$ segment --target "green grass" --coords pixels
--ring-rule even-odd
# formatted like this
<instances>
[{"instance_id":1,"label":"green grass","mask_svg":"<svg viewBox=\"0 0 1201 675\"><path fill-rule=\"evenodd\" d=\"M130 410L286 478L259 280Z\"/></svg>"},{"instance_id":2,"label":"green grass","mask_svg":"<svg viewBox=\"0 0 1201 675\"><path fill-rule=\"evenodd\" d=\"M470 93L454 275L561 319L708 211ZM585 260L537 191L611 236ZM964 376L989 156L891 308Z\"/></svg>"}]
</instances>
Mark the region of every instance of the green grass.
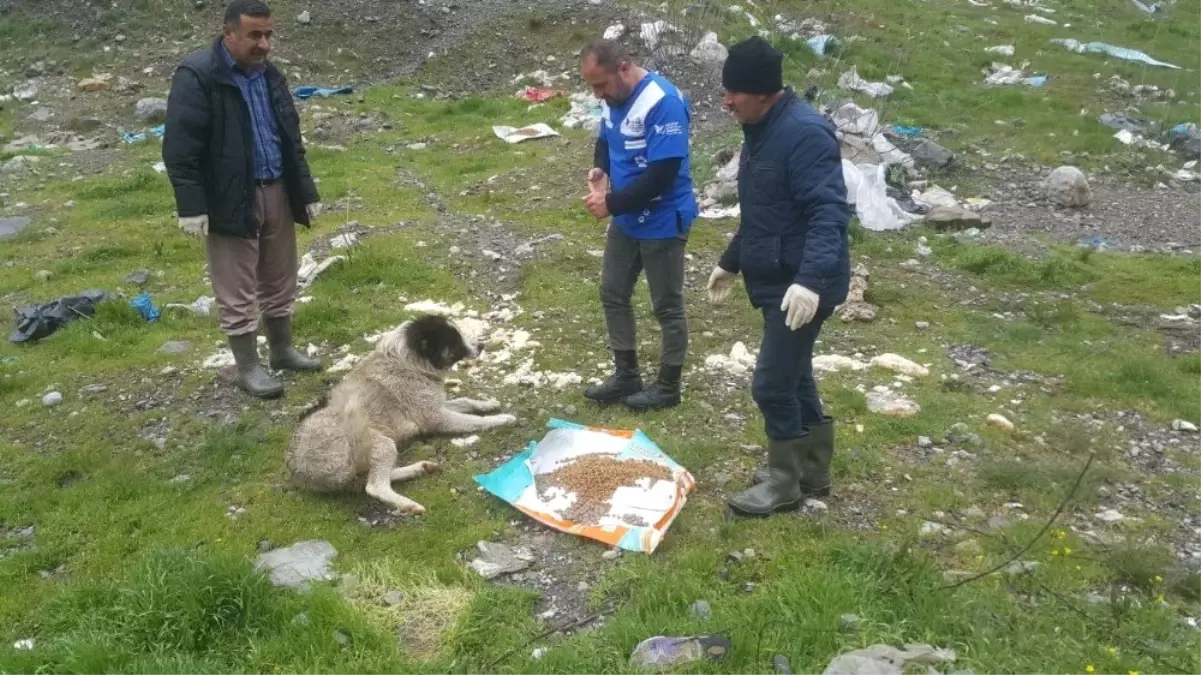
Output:
<instances>
[{"instance_id":1,"label":"green grass","mask_svg":"<svg viewBox=\"0 0 1201 675\"><path fill-rule=\"evenodd\" d=\"M1052 248L1038 260L918 229L885 235L852 229L854 256L872 269L868 297L879 309L873 324L828 323L817 351L869 357L889 350L930 366L931 374L901 387L923 410L897 419L869 412L863 390L895 380L882 369L823 376L821 394L838 425L829 513L749 522L726 520L722 505L759 460L740 447L766 443L749 389L703 370L703 359L740 341L755 349L762 327L738 290L723 308L706 304L702 287L733 223L700 221L691 238L687 299L692 342L684 402L678 409L641 415L588 405L578 388L532 390L464 376L463 395L494 395L521 419L516 427L487 434L469 451L435 438L408 448L405 458L440 460L444 472L405 485L404 492L430 509L425 517L380 529L359 523L373 502L361 493L321 498L290 488L282 457L301 406L328 390L336 375L289 376L283 402L249 400L198 365L222 341L215 318L170 312L148 325L127 304L138 289L123 280L138 268L152 272L145 287L159 306L207 295L201 246L176 232L168 180L150 170L159 147L135 146L100 176L13 184L11 200L32 203L59 234L35 226L0 249L0 285L16 305L99 287L114 293L92 319L76 321L37 345L0 344L0 587L0 672L625 672L633 646L651 635L723 632L735 645L724 663L692 665L687 672L771 672L774 654L786 655L797 672L820 671L839 652L876 643L925 643L957 650L956 668L982 672L1190 672L1199 669L1197 634L1180 619L1201 612L1194 578L1174 560L1168 542L1179 523L1137 502L1122 504L1124 544L1101 545L1078 534L1122 486L1133 484L1157 503L1190 504L1198 464L1173 446L1177 473L1154 473L1125 457L1134 429L1120 428L1111 413L1134 408L1161 429L1177 417L1197 421L1201 355L1169 355L1153 326L1121 321L1125 306L1163 313L1200 300L1198 259ZM297 340L318 345L327 361L369 348L361 338L407 318L406 302L433 299L489 311L499 288L485 263L471 263L474 229L498 223L513 241L562 233L505 281L524 311L511 323L539 340L536 367L599 376L607 354L597 284L604 229L578 208L591 145L586 132L509 147L494 139L490 126L557 119L564 101L531 110L505 90L447 102L413 98L417 81L492 58L484 46L437 57L414 80L370 88L349 110L386 113L396 128L309 153L325 203L349 202L299 233L302 248L353 220L373 231L311 286L297 314ZM833 18L839 35L862 34L843 57L870 80L898 71L916 86L886 105L889 119L957 131L948 145L1049 156L1063 150L1104 154L1113 140L1078 111L1099 110L1093 71L1176 87L1182 100L1195 105L1197 92L1172 71L1143 71L1047 45L1060 31L1023 24L1019 8L873 1L847 6L820 2L764 4L762 12ZM543 570L571 588L585 580L589 610L611 612L601 626L527 642L561 620L537 617L546 607L530 589L484 582L467 567L477 540L523 541L522 515L473 488L470 478L542 434L546 418L569 414L585 422L644 430L697 476L700 486L654 556L603 561L600 546L546 530L561 551ZM1196 70L1195 0L1178 2L1167 19L1146 20L1123 1L1064 2L1056 20L1073 22L1072 34L1137 47ZM261 539L284 545L317 537L340 550L333 567L351 578L301 594L275 589L251 567ZM1056 78L1042 90L980 90L981 46L1006 41ZM992 576L951 591L944 573L988 570L1031 540L1058 506L1090 453L1096 460L1059 523L1025 557L1041 564L1027 577ZM595 26L518 15L486 30L517 24L549 52L580 42ZM971 506L1010 520L998 530L968 521L954 537L919 536L923 520L951 522ZM646 287L635 295L641 358L652 369L659 344ZM986 348L995 375L961 374L946 352L954 344ZM788 79L799 85L810 67L833 67L792 44ZM696 140L698 183L713 169L709 156L729 139L715 136ZM935 252L921 269L902 266L923 234ZM979 442L943 445L946 431L961 423ZM1013 435L986 426L995 411L1015 422ZM39 399L51 387L65 394L62 406L44 409ZM193 343L182 356L156 351L169 339ZM726 17L723 39L750 31L739 19ZM688 611L701 598L714 608L707 623ZM862 617L858 631L838 630L844 612ZM1174 104L1148 107L1166 120L1184 114ZM1027 126L998 130L991 121L1021 116ZM18 34L8 14L0 16L0 37ZM726 553L749 548L757 555L734 564ZM1088 604L1091 593L1118 598L1112 606ZM392 589L404 593L398 607L380 603ZM157 429L167 434L162 448L147 437ZM124 5L101 21L126 20ZM31 637L34 650L9 649Z\"/></svg>"}]
</instances>

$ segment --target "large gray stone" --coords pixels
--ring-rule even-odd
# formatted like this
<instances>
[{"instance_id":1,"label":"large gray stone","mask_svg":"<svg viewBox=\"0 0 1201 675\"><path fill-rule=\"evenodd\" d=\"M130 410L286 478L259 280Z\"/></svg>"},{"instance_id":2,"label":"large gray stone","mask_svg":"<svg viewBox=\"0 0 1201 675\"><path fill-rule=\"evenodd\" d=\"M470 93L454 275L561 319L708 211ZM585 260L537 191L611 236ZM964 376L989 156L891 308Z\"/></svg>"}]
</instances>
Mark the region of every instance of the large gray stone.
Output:
<instances>
[{"instance_id":1,"label":"large gray stone","mask_svg":"<svg viewBox=\"0 0 1201 675\"><path fill-rule=\"evenodd\" d=\"M330 562L337 554L337 550L326 540L306 540L285 548L275 549L257 556L255 568L269 573L271 581L276 585L306 591L312 581L330 581L336 579L337 575L329 569Z\"/></svg>"},{"instance_id":2,"label":"large gray stone","mask_svg":"<svg viewBox=\"0 0 1201 675\"><path fill-rule=\"evenodd\" d=\"M0 218L0 239L10 238L15 236L27 228L32 222L30 218L26 217L16 217L14 218Z\"/></svg>"},{"instance_id":3,"label":"large gray stone","mask_svg":"<svg viewBox=\"0 0 1201 675\"><path fill-rule=\"evenodd\" d=\"M1091 201L1091 190L1087 179L1082 171L1076 167L1062 166L1052 171L1044 181L1042 187L1047 197L1059 206L1074 208L1087 207Z\"/></svg>"},{"instance_id":4,"label":"large gray stone","mask_svg":"<svg viewBox=\"0 0 1201 675\"><path fill-rule=\"evenodd\" d=\"M146 123L157 124L165 121L167 110L167 101L160 98L145 98L138 101L136 105L136 115L138 119Z\"/></svg>"}]
</instances>

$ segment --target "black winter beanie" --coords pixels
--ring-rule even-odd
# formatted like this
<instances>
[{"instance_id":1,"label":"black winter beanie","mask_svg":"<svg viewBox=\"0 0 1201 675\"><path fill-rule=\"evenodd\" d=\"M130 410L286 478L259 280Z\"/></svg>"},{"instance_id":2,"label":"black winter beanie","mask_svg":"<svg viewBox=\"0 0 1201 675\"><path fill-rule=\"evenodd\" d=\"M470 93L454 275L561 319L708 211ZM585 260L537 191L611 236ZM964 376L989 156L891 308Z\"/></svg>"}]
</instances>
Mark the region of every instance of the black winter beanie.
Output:
<instances>
[{"instance_id":1,"label":"black winter beanie","mask_svg":"<svg viewBox=\"0 0 1201 675\"><path fill-rule=\"evenodd\" d=\"M760 36L753 36L730 47L722 72L722 83L725 90L732 92L755 94L773 94L783 89L782 70L783 54Z\"/></svg>"}]
</instances>

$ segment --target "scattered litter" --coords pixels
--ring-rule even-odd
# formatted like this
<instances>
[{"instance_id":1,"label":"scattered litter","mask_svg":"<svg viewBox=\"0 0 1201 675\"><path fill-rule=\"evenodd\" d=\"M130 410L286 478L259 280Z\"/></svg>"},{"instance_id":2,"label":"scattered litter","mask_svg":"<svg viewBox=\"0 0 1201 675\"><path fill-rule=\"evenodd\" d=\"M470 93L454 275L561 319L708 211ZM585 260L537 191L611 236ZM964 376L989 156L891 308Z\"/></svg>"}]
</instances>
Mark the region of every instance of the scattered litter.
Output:
<instances>
[{"instance_id":1,"label":"scattered litter","mask_svg":"<svg viewBox=\"0 0 1201 675\"><path fill-rule=\"evenodd\" d=\"M730 640L721 635L707 634L693 637L677 637L655 636L642 641L636 647L630 657L630 665L635 668L659 670L667 670L686 664L707 660L715 662L721 661L731 647Z\"/></svg>"},{"instance_id":2,"label":"scattered litter","mask_svg":"<svg viewBox=\"0 0 1201 675\"><path fill-rule=\"evenodd\" d=\"M166 173L166 167L164 162L160 161L152 164L152 169L157 173L162 174Z\"/></svg>"},{"instance_id":3,"label":"scattered litter","mask_svg":"<svg viewBox=\"0 0 1201 675\"><path fill-rule=\"evenodd\" d=\"M899 229L913 222L916 218L902 209L895 199L887 196L887 187L884 164L854 164L843 158L842 163L844 181L847 189L848 201L855 207L856 215L863 226L871 231L883 231Z\"/></svg>"},{"instance_id":4,"label":"scattered litter","mask_svg":"<svg viewBox=\"0 0 1201 675\"><path fill-rule=\"evenodd\" d=\"M331 248L351 248L358 244L359 236L356 232L347 232L333 237L330 241Z\"/></svg>"},{"instance_id":5,"label":"scattered litter","mask_svg":"<svg viewBox=\"0 0 1201 675\"><path fill-rule=\"evenodd\" d=\"M1201 135L1196 124L1192 123L1183 123L1175 126L1167 132L1168 146L1174 152L1190 160L1201 160ZM1193 167L1185 165L1186 170Z\"/></svg>"},{"instance_id":6,"label":"scattered litter","mask_svg":"<svg viewBox=\"0 0 1201 675\"><path fill-rule=\"evenodd\" d=\"M748 351L744 343L740 341L734 344L728 355L714 354L707 356L704 363L706 367L716 370L723 370L734 375L742 375L754 369L756 362L756 356Z\"/></svg>"},{"instance_id":7,"label":"scattered litter","mask_svg":"<svg viewBox=\"0 0 1201 675\"><path fill-rule=\"evenodd\" d=\"M924 377L929 375L929 370L925 367L897 354L891 353L885 353L872 358L870 362L870 366L882 368L906 375L917 377Z\"/></svg>"},{"instance_id":8,"label":"scattered litter","mask_svg":"<svg viewBox=\"0 0 1201 675\"><path fill-rule=\"evenodd\" d=\"M477 548L482 556L472 561L469 566L481 576L486 579L492 579L505 574L509 574L523 570L533 562L535 558L523 551L518 551L506 545L487 541L477 541Z\"/></svg>"},{"instance_id":9,"label":"scattered litter","mask_svg":"<svg viewBox=\"0 0 1201 675\"><path fill-rule=\"evenodd\" d=\"M934 184L924 192L918 193L915 189L913 197L914 201L926 205L930 207L943 206L953 207L958 205L958 201L954 194Z\"/></svg>"},{"instance_id":10,"label":"scattered litter","mask_svg":"<svg viewBox=\"0 0 1201 675\"><path fill-rule=\"evenodd\" d=\"M912 400L892 390L884 388L873 390L867 393L866 397L869 411L897 417L906 417L915 415L920 412L920 406Z\"/></svg>"},{"instance_id":11,"label":"scattered litter","mask_svg":"<svg viewBox=\"0 0 1201 675\"><path fill-rule=\"evenodd\" d=\"M557 90L539 87L528 87L518 93L518 97L535 104L541 104L554 98L562 96L562 92Z\"/></svg>"},{"instance_id":12,"label":"scattered litter","mask_svg":"<svg viewBox=\"0 0 1201 675\"><path fill-rule=\"evenodd\" d=\"M936 648L922 644L909 644L900 649L885 644L875 644L869 647L841 654L832 661L823 672L824 675L902 675L908 662L930 666L935 664L956 662L956 655L953 650Z\"/></svg>"},{"instance_id":13,"label":"scattered litter","mask_svg":"<svg viewBox=\"0 0 1201 675\"><path fill-rule=\"evenodd\" d=\"M665 34L679 31L676 27L662 20L652 22L642 23L640 27L640 32L639 36L646 46L648 50L653 52L660 43L662 38Z\"/></svg>"},{"instance_id":14,"label":"scattered litter","mask_svg":"<svg viewBox=\"0 0 1201 675\"><path fill-rule=\"evenodd\" d=\"M1115 248L1117 245L1112 241L1097 235L1083 237L1077 241L1077 245L1081 246L1094 248L1098 250L1107 250Z\"/></svg>"},{"instance_id":15,"label":"scattered litter","mask_svg":"<svg viewBox=\"0 0 1201 675\"><path fill-rule=\"evenodd\" d=\"M338 576L329 569L330 561L337 556L337 550L326 540L306 540L285 548L278 548L259 555L255 564L256 569L267 571L273 584L307 592L311 581L332 581Z\"/></svg>"},{"instance_id":16,"label":"scattered litter","mask_svg":"<svg viewBox=\"0 0 1201 675\"><path fill-rule=\"evenodd\" d=\"M1053 39L1051 42L1062 46L1070 51L1081 54L1086 53L1101 53L1120 59L1143 63L1147 65L1175 69L1180 69L1179 66L1157 60L1140 51L1099 42L1082 43L1073 39Z\"/></svg>"},{"instance_id":17,"label":"scattered litter","mask_svg":"<svg viewBox=\"0 0 1201 675\"><path fill-rule=\"evenodd\" d=\"M1128 130L1134 133L1144 133L1149 129L1151 124L1148 120L1139 118L1133 118L1126 114L1121 112L1117 113L1104 113L1097 118L1101 123L1111 128L1119 131L1124 130Z\"/></svg>"},{"instance_id":18,"label":"scattered litter","mask_svg":"<svg viewBox=\"0 0 1201 675\"><path fill-rule=\"evenodd\" d=\"M642 431L609 430L553 419L546 425L551 429L539 442L530 442L526 449L489 474L475 475L474 480L486 490L544 525L629 551L654 552L696 485L691 474L659 449Z\"/></svg>"},{"instance_id":19,"label":"scattered litter","mask_svg":"<svg viewBox=\"0 0 1201 675\"><path fill-rule=\"evenodd\" d=\"M16 328L9 336L9 341L14 343L33 342L44 338L52 334L67 323L81 317L90 319L94 314L96 305L108 297L107 293L97 290L86 290L79 295L62 297L41 305L15 308Z\"/></svg>"},{"instance_id":20,"label":"scattered litter","mask_svg":"<svg viewBox=\"0 0 1201 675\"><path fill-rule=\"evenodd\" d=\"M1013 56L1015 53L1015 47L1012 45L997 45L985 49L986 54L987 53L997 54L1007 56Z\"/></svg>"},{"instance_id":21,"label":"scattered litter","mask_svg":"<svg viewBox=\"0 0 1201 675\"><path fill-rule=\"evenodd\" d=\"M165 125L158 125L145 131L137 132L133 132L119 131L123 141L128 144L135 144L147 140L149 134L161 139L165 133Z\"/></svg>"},{"instance_id":22,"label":"scattered litter","mask_svg":"<svg viewBox=\"0 0 1201 675\"><path fill-rule=\"evenodd\" d=\"M707 32L690 52L691 58L698 62L716 64L722 64L728 56L728 51L726 47L719 42L717 34L713 32Z\"/></svg>"},{"instance_id":23,"label":"scattered litter","mask_svg":"<svg viewBox=\"0 0 1201 675\"><path fill-rule=\"evenodd\" d=\"M462 314L466 307L461 303L457 303L452 306L448 306L442 303L431 300L425 300L407 304L404 309L409 312L431 314L443 316L457 316Z\"/></svg>"},{"instance_id":24,"label":"scattered litter","mask_svg":"<svg viewBox=\"0 0 1201 675\"><path fill-rule=\"evenodd\" d=\"M1039 15L1027 15L1024 20L1028 23L1035 23L1039 24L1056 26L1058 25L1055 21Z\"/></svg>"},{"instance_id":25,"label":"scattered litter","mask_svg":"<svg viewBox=\"0 0 1201 675\"><path fill-rule=\"evenodd\" d=\"M1154 14L1158 12L1160 8L1160 4L1156 3L1149 6L1140 0L1132 0L1132 2L1137 8L1146 13L1150 14Z\"/></svg>"},{"instance_id":26,"label":"scattered litter","mask_svg":"<svg viewBox=\"0 0 1201 675\"><path fill-rule=\"evenodd\" d=\"M158 320L161 316L161 312L158 308L154 307L151 297L148 292L144 291L130 301L130 306L137 311L142 318L148 322L153 322Z\"/></svg>"},{"instance_id":27,"label":"scattered litter","mask_svg":"<svg viewBox=\"0 0 1201 675\"><path fill-rule=\"evenodd\" d=\"M570 96L570 110L560 118L560 124L565 128L579 128L589 131L595 131L599 126L601 115L600 101L593 95L586 93L575 93Z\"/></svg>"},{"instance_id":28,"label":"scattered litter","mask_svg":"<svg viewBox=\"0 0 1201 675\"><path fill-rule=\"evenodd\" d=\"M941 146L932 140L924 139L911 149L910 153L917 165L922 168L930 168L943 169L948 167L954 160L954 153Z\"/></svg>"},{"instance_id":29,"label":"scattered litter","mask_svg":"<svg viewBox=\"0 0 1201 675\"><path fill-rule=\"evenodd\" d=\"M617 40L624 36L626 31L626 25L619 23L608 26L601 37L606 40Z\"/></svg>"},{"instance_id":30,"label":"scattered litter","mask_svg":"<svg viewBox=\"0 0 1201 675\"><path fill-rule=\"evenodd\" d=\"M202 363L202 368L208 370L222 370L236 365L236 361L231 351L227 350L221 350L208 357Z\"/></svg>"},{"instance_id":31,"label":"scattered litter","mask_svg":"<svg viewBox=\"0 0 1201 675\"><path fill-rule=\"evenodd\" d=\"M923 218L924 223L940 231L953 230L966 230L987 228L992 224L979 213L959 206L935 206Z\"/></svg>"},{"instance_id":32,"label":"scattered litter","mask_svg":"<svg viewBox=\"0 0 1201 675\"><path fill-rule=\"evenodd\" d=\"M19 639L13 643L13 649L19 651L27 651L35 649L35 638L26 638L24 639Z\"/></svg>"},{"instance_id":33,"label":"scattered litter","mask_svg":"<svg viewBox=\"0 0 1201 675\"><path fill-rule=\"evenodd\" d=\"M699 216L705 219L713 219L740 218L740 205L736 204L728 207L710 207L702 210Z\"/></svg>"},{"instance_id":34,"label":"scattered litter","mask_svg":"<svg viewBox=\"0 0 1201 675\"><path fill-rule=\"evenodd\" d=\"M328 368L326 373L340 373L349 372L362 358L353 354L347 354Z\"/></svg>"},{"instance_id":35,"label":"scattered litter","mask_svg":"<svg viewBox=\"0 0 1201 675\"><path fill-rule=\"evenodd\" d=\"M1035 87L1041 87L1047 82L1047 76L1041 75L1027 76L1024 71L1030 62L1023 62L1021 66L1017 68L1004 64L994 62L990 65L989 72L985 80L985 84L1002 85L1024 84Z\"/></svg>"},{"instance_id":36,"label":"scattered litter","mask_svg":"<svg viewBox=\"0 0 1201 675\"><path fill-rule=\"evenodd\" d=\"M325 88L314 86L299 86L294 91L295 97L303 100L315 97L319 97L323 98L336 95L344 95L354 93L354 88L350 86L346 86L338 88Z\"/></svg>"},{"instance_id":37,"label":"scattered litter","mask_svg":"<svg viewBox=\"0 0 1201 675\"><path fill-rule=\"evenodd\" d=\"M836 128L836 134L839 139L843 158L857 164L883 164L888 165L899 164L911 170L915 165L913 158L893 145L881 131L878 113L872 109L864 109L849 101L831 113L831 120Z\"/></svg>"},{"instance_id":38,"label":"scattered litter","mask_svg":"<svg viewBox=\"0 0 1201 675\"><path fill-rule=\"evenodd\" d=\"M911 126L893 125L889 128L893 133L903 137L914 137L922 135L925 130L919 126Z\"/></svg>"},{"instance_id":39,"label":"scattered litter","mask_svg":"<svg viewBox=\"0 0 1201 675\"><path fill-rule=\"evenodd\" d=\"M870 82L865 80L859 76L855 67L852 67L852 69L842 74L837 81L837 86L842 89L850 91L858 91L874 98L879 98L886 97L892 94L894 90L891 85L881 82Z\"/></svg>"},{"instance_id":40,"label":"scattered litter","mask_svg":"<svg viewBox=\"0 0 1201 675\"><path fill-rule=\"evenodd\" d=\"M535 139L560 136L557 132L544 123L539 123L520 128L499 125L495 125L491 128L496 136L507 143L513 144Z\"/></svg>"},{"instance_id":41,"label":"scattered litter","mask_svg":"<svg viewBox=\"0 0 1201 675\"><path fill-rule=\"evenodd\" d=\"M198 316L209 316L216 301L214 297L210 296L200 296L197 300L190 304L174 303L169 303L164 306L164 309L181 309L189 311Z\"/></svg>"},{"instance_id":42,"label":"scattered litter","mask_svg":"<svg viewBox=\"0 0 1201 675\"><path fill-rule=\"evenodd\" d=\"M807 46L818 56L824 56L831 47L836 47L836 41L833 35L823 34L806 39Z\"/></svg>"},{"instance_id":43,"label":"scattered litter","mask_svg":"<svg viewBox=\"0 0 1201 675\"><path fill-rule=\"evenodd\" d=\"M1002 415L995 413L987 415L986 424L997 429L1011 434L1015 429L1014 423Z\"/></svg>"},{"instance_id":44,"label":"scattered litter","mask_svg":"<svg viewBox=\"0 0 1201 675\"><path fill-rule=\"evenodd\" d=\"M1198 433L1198 426L1186 420L1180 419L1175 419L1171 424L1172 430L1180 432L1193 433Z\"/></svg>"},{"instance_id":45,"label":"scattered litter","mask_svg":"<svg viewBox=\"0 0 1201 675\"><path fill-rule=\"evenodd\" d=\"M345 260L345 256L331 256L317 263L311 253L306 253L301 260L298 270L298 285L300 289L304 289L314 281L318 276L335 263Z\"/></svg>"},{"instance_id":46,"label":"scattered litter","mask_svg":"<svg viewBox=\"0 0 1201 675\"><path fill-rule=\"evenodd\" d=\"M849 322L856 321L869 323L875 320L877 307L865 300L865 294L868 287L869 270L865 264L859 263L853 267L847 298L841 306L836 310L839 317L843 322Z\"/></svg>"}]
</instances>

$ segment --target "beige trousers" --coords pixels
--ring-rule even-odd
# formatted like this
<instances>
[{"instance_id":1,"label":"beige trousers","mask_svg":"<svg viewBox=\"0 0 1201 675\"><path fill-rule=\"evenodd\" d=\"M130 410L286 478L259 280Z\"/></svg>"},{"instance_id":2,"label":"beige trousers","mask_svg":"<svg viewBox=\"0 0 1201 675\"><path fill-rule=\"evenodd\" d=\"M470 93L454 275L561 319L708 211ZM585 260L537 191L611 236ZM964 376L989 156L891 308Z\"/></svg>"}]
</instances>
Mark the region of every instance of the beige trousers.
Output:
<instances>
[{"instance_id":1,"label":"beige trousers","mask_svg":"<svg viewBox=\"0 0 1201 675\"><path fill-rule=\"evenodd\" d=\"M212 234L206 237L206 253L222 331L229 336L251 333L258 329L258 315L255 304L265 319L292 316L297 292L298 258L295 227L286 191L282 180L256 189L255 222L259 237L251 238Z\"/></svg>"}]
</instances>

